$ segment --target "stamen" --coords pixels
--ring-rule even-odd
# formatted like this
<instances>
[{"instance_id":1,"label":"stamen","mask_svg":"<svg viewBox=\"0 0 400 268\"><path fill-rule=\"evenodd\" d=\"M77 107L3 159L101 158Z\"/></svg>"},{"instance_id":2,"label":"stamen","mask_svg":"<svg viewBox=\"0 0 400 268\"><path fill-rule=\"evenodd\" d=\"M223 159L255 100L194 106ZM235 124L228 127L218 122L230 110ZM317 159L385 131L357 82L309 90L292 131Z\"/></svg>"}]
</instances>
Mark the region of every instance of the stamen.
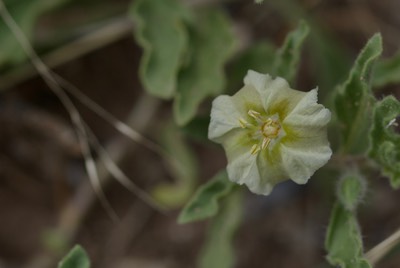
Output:
<instances>
[{"instance_id":1,"label":"stamen","mask_svg":"<svg viewBox=\"0 0 400 268\"><path fill-rule=\"evenodd\" d=\"M247 127L249 124L247 121L242 118L239 118L239 123L242 129L243 128L247 128Z\"/></svg>"},{"instance_id":2,"label":"stamen","mask_svg":"<svg viewBox=\"0 0 400 268\"><path fill-rule=\"evenodd\" d=\"M261 150L258 144L254 144L251 149L251 154L254 155L256 154Z\"/></svg>"},{"instance_id":3,"label":"stamen","mask_svg":"<svg viewBox=\"0 0 400 268\"><path fill-rule=\"evenodd\" d=\"M248 113L248 115L252 117L257 120L262 120L261 115L259 112L253 110L249 110Z\"/></svg>"},{"instance_id":4,"label":"stamen","mask_svg":"<svg viewBox=\"0 0 400 268\"><path fill-rule=\"evenodd\" d=\"M272 140L268 138L264 138L262 142L261 149L263 149L263 150L267 148L269 145L271 141Z\"/></svg>"}]
</instances>

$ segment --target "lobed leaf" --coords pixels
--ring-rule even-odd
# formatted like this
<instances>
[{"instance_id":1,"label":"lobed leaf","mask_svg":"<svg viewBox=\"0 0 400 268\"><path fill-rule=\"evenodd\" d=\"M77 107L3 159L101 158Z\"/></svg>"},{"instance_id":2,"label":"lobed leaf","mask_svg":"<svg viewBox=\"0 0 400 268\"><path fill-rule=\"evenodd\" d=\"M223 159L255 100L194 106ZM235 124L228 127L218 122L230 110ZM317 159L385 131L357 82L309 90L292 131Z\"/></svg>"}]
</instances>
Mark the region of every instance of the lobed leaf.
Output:
<instances>
[{"instance_id":1,"label":"lobed leaf","mask_svg":"<svg viewBox=\"0 0 400 268\"><path fill-rule=\"evenodd\" d=\"M382 52L382 40L380 34L376 34L369 40L357 58L346 82L337 88L334 102L337 118L340 124L341 128L342 143L343 145L342 149L350 153L363 153L367 149L368 139L366 133L370 125L371 111L371 107L375 100L371 90L370 81L371 73L373 65Z\"/></svg>"},{"instance_id":2,"label":"lobed leaf","mask_svg":"<svg viewBox=\"0 0 400 268\"><path fill-rule=\"evenodd\" d=\"M371 266L365 258L363 258L363 246L359 227L355 215L344 207L341 203L336 203L333 209L329 225L325 242L325 247L328 252L327 259L331 265L336 265L342 268L371 268Z\"/></svg>"},{"instance_id":3,"label":"lobed leaf","mask_svg":"<svg viewBox=\"0 0 400 268\"><path fill-rule=\"evenodd\" d=\"M180 214L178 220L179 223L186 223L205 219L214 216L218 213L220 206L219 202L221 198L225 197L232 189L234 185L228 178L226 171L222 171L215 175L210 181L198 188L197 192L184 208Z\"/></svg>"},{"instance_id":4,"label":"lobed leaf","mask_svg":"<svg viewBox=\"0 0 400 268\"><path fill-rule=\"evenodd\" d=\"M273 71L274 75L283 77L291 84L293 84L298 65L300 58L302 46L305 40L309 33L309 28L307 24L303 21L301 21L296 29L289 33L286 38L282 47L278 51L278 53L275 59Z\"/></svg>"},{"instance_id":5,"label":"lobed leaf","mask_svg":"<svg viewBox=\"0 0 400 268\"><path fill-rule=\"evenodd\" d=\"M139 73L140 78L145 89L151 94L158 97L168 99L173 97L176 92L178 74L185 56L188 45L188 36L185 24L185 20L190 17L189 10L184 8L180 1L176 0L138 0L133 2L132 8L129 13L135 23L134 35L138 43L143 49L143 55L141 59Z\"/></svg>"},{"instance_id":6,"label":"lobed leaf","mask_svg":"<svg viewBox=\"0 0 400 268\"><path fill-rule=\"evenodd\" d=\"M204 245L201 251L198 268L229 268L233 267L235 256L233 248L233 237L242 219L242 191L235 191L226 197L218 215L213 219Z\"/></svg>"},{"instance_id":7,"label":"lobed leaf","mask_svg":"<svg viewBox=\"0 0 400 268\"><path fill-rule=\"evenodd\" d=\"M222 11L215 9L207 10L199 11L196 23L191 25L190 32L190 60L188 64L179 75L178 88L178 92L174 101L174 116L178 125L185 125L195 116L201 103L205 98L218 95L222 92L225 86L226 80L223 67L232 54L235 46L235 42L231 28L231 24L229 20Z\"/></svg>"},{"instance_id":8,"label":"lobed leaf","mask_svg":"<svg viewBox=\"0 0 400 268\"><path fill-rule=\"evenodd\" d=\"M90 261L86 252L81 246L77 245L58 263L58 268L89 268L90 266Z\"/></svg>"},{"instance_id":9,"label":"lobed leaf","mask_svg":"<svg viewBox=\"0 0 400 268\"><path fill-rule=\"evenodd\" d=\"M400 102L392 96L389 96L376 103L374 107L372 127L370 133L370 145L369 154L375 161L381 165L383 169L383 173L389 177L393 188L398 188L400 185L400 135L394 132L393 126L397 126L396 119L400 114Z\"/></svg>"}]
</instances>

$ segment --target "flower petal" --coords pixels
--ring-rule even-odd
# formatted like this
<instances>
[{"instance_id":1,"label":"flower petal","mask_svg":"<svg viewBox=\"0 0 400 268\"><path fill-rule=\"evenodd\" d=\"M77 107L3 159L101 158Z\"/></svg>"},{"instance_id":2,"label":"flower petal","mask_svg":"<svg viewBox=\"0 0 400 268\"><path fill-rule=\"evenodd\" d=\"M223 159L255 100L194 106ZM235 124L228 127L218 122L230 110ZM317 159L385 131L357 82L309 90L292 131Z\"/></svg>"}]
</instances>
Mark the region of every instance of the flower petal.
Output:
<instances>
[{"instance_id":1,"label":"flower petal","mask_svg":"<svg viewBox=\"0 0 400 268\"><path fill-rule=\"evenodd\" d=\"M284 120L282 124L286 124L296 126L326 126L329 122L331 118L331 112L322 105L317 103L317 89L314 89L309 92L304 94L302 98Z\"/></svg>"},{"instance_id":2,"label":"flower petal","mask_svg":"<svg viewBox=\"0 0 400 268\"><path fill-rule=\"evenodd\" d=\"M208 131L208 138L216 142L220 142L220 138L228 132L235 128L240 127L239 120L241 116L236 106L233 102L232 98L226 95L223 95L218 97L214 100L212 104L211 115L211 119Z\"/></svg>"},{"instance_id":3,"label":"flower petal","mask_svg":"<svg viewBox=\"0 0 400 268\"><path fill-rule=\"evenodd\" d=\"M261 97L263 107L266 112L271 115L278 113L281 118L285 118L288 113L294 108L303 97L306 93L299 91L291 89L289 85L285 79L279 77L272 79L270 75L266 74L261 74L251 70L249 70L244 80L244 84L253 86L259 93Z\"/></svg>"},{"instance_id":4,"label":"flower petal","mask_svg":"<svg viewBox=\"0 0 400 268\"><path fill-rule=\"evenodd\" d=\"M223 147L225 149L228 160L227 170L229 179L234 182L240 184L246 184L250 191L254 192L254 193L267 195L271 192L272 186L267 183L263 183L261 180L258 164L258 154L251 154L251 148L253 143L248 141L246 133L240 130L234 130L224 137Z\"/></svg>"},{"instance_id":5,"label":"flower petal","mask_svg":"<svg viewBox=\"0 0 400 268\"><path fill-rule=\"evenodd\" d=\"M252 70L249 70L244 79L244 84L247 85L254 87L259 93L259 94L263 94L264 90L265 92L266 87L271 81L272 80L271 76L267 74L263 74L256 72Z\"/></svg>"},{"instance_id":6,"label":"flower petal","mask_svg":"<svg viewBox=\"0 0 400 268\"><path fill-rule=\"evenodd\" d=\"M283 166L290 178L294 181L299 184L305 184L308 180L314 173L318 169L327 163L331 156L332 152L329 146L324 146L308 148L307 147L295 148L286 146L282 144L281 147L281 153Z\"/></svg>"},{"instance_id":7,"label":"flower petal","mask_svg":"<svg viewBox=\"0 0 400 268\"><path fill-rule=\"evenodd\" d=\"M246 85L234 95L232 97L232 101L235 103L236 107L242 116L242 117L246 118L248 116L247 112L251 109L261 112L263 109L260 93L252 86L248 85Z\"/></svg>"},{"instance_id":8,"label":"flower petal","mask_svg":"<svg viewBox=\"0 0 400 268\"><path fill-rule=\"evenodd\" d=\"M272 162L270 157L267 157L267 154L261 152L258 159L258 166L261 178L261 179L258 185L258 189L262 189L264 192L257 191L259 192L253 191L253 192L266 195L270 193L275 185L289 178L289 176L285 173L281 163L281 159L276 159L278 160Z\"/></svg>"}]
</instances>

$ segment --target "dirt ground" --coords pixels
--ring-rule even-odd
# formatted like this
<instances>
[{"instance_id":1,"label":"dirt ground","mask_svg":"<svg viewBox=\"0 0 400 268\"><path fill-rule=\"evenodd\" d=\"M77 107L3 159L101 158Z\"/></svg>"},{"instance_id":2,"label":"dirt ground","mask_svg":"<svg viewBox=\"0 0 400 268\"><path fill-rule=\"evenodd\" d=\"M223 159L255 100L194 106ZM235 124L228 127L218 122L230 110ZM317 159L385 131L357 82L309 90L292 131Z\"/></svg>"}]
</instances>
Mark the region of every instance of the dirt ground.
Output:
<instances>
[{"instance_id":1,"label":"dirt ground","mask_svg":"<svg viewBox=\"0 0 400 268\"><path fill-rule=\"evenodd\" d=\"M208 221L180 226L175 221L180 210L170 211L165 215L154 210L108 176L104 186L106 196L120 218L119 222L113 222L94 193L86 175L79 145L67 114L59 101L38 76L17 82L13 87L1 92L0 99L0 268L38 268L55 267L55 262L65 251L65 247L79 242L87 250L93 263L92 267L101 268L113 267L118 268L136 267L145 268L181 268L196 267L196 259L203 241ZM248 194L245 204L245 217L235 240L237 262L235 268L264 267L328 267L324 260L323 242L333 198L331 189L335 184L336 177L321 173L319 178L302 187L289 182L279 185L269 197L261 197ZM131 35L127 35L114 42L63 64L55 69L58 74L74 84L97 103L121 120L131 119L133 123L145 136L157 142L160 127L171 115L171 103L160 101L146 95L138 81L137 72L141 52ZM384 56L394 55L400 45L400 2L393 0L368 1L344 0L303 0L297 2L314 21L331 32L353 59L368 38L377 31L382 31L384 43ZM130 178L143 189L150 189L158 183L173 180L161 158L144 147L121 136L112 127L75 99L77 107L102 144L111 151ZM370 181L370 191L359 212L361 226L366 249L370 249L397 229L400 224L399 204L400 194L390 188L387 180L376 174L376 179ZM293 25L284 13L267 4L261 8L249 0L222 1L234 21L246 29L251 29L253 38L268 37L279 45ZM201 166L201 177L204 182L226 164L223 150L216 145L190 140ZM382 261L377 268L399 268L400 253ZM306 78L298 84L308 86L314 82L313 71L306 65ZM379 93L400 95L399 86L390 86Z\"/></svg>"}]
</instances>

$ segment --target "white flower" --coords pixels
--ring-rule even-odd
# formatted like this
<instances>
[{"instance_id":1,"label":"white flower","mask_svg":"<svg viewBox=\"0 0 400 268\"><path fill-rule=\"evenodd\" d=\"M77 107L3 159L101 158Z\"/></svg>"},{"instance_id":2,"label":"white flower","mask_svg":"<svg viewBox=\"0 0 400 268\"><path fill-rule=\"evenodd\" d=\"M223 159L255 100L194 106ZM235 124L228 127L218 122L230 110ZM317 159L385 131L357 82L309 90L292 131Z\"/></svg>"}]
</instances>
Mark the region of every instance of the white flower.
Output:
<instances>
[{"instance_id":1,"label":"white flower","mask_svg":"<svg viewBox=\"0 0 400 268\"><path fill-rule=\"evenodd\" d=\"M222 144L226 152L228 160L227 172L231 181L241 184L246 184L253 193L268 195L276 183L289 179L299 184L305 184L315 171L327 163L332 154L327 137L327 126L331 116L330 111L322 105L317 103L317 88L307 93L291 89L286 80L279 77L273 79L268 75L261 74L250 70L244 80L245 86L232 96L223 95L218 97L213 101L208 135L211 140Z\"/></svg>"}]
</instances>

